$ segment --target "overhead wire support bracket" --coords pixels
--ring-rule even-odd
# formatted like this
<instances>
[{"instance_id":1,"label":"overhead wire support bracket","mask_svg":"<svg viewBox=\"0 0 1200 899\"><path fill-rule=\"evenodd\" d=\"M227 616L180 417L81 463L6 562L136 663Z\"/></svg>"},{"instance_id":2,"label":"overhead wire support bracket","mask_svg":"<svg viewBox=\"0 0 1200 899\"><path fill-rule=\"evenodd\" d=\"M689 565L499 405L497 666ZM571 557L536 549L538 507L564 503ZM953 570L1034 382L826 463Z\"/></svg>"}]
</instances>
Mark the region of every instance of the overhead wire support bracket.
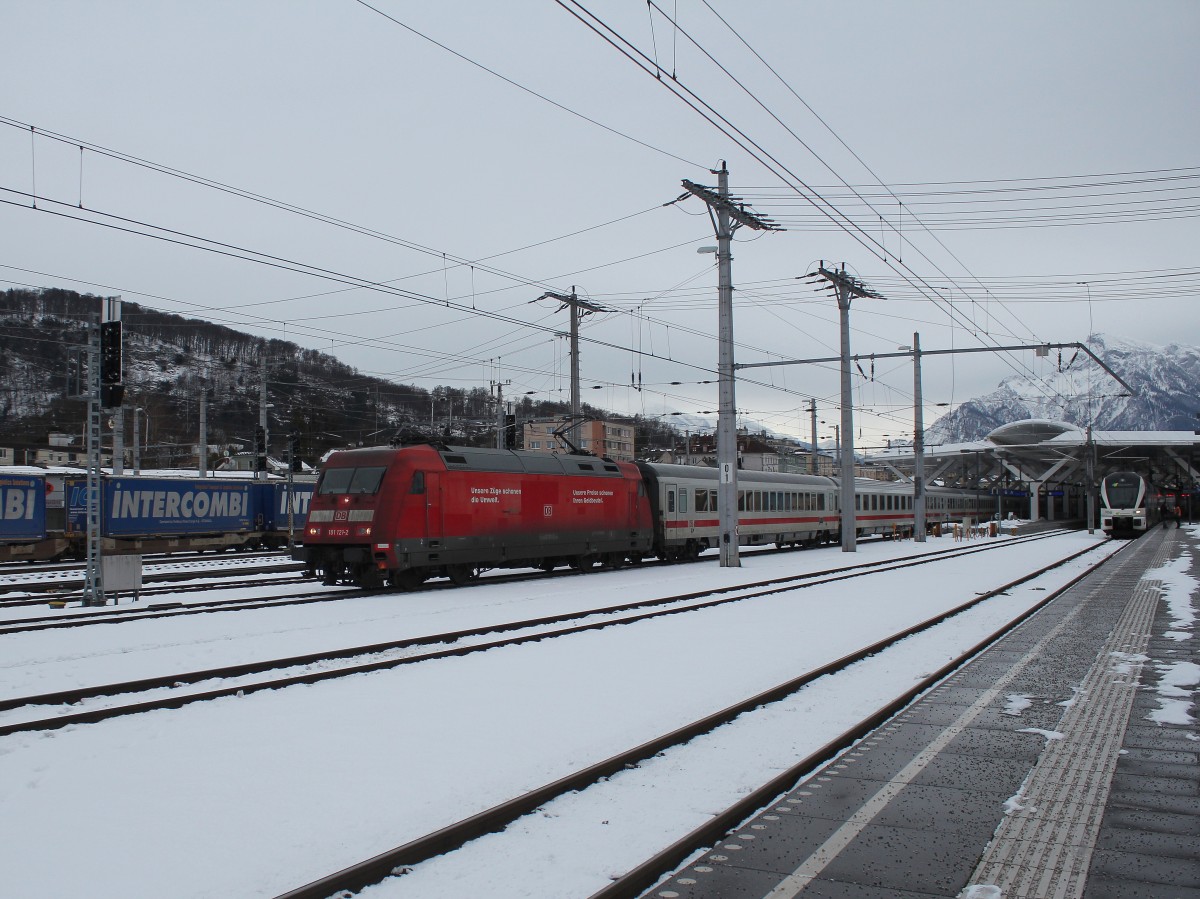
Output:
<instances>
[{"instance_id":1,"label":"overhead wire support bracket","mask_svg":"<svg viewBox=\"0 0 1200 899\"><path fill-rule=\"evenodd\" d=\"M571 400L571 438L563 438L577 453L576 445L580 442L578 428L582 420L580 390L579 347L579 320L585 315L612 311L600 305L581 298L577 294L573 284L571 294L567 295L552 291L546 291L535 302L545 299L553 299L561 304L559 311L570 308Z\"/></svg>"},{"instance_id":2,"label":"overhead wire support bracket","mask_svg":"<svg viewBox=\"0 0 1200 899\"><path fill-rule=\"evenodd\" d=\"M1092 360L1131 394L1135 392L1133 387L1122 378L1107 364L1084 344L1077 342L1059 343L1026 344L989 347L973 347L933 350L924 349L920 351L922 356L955 355L970 353L1019 351L1024 350L1047 351L1054 349L1073 348L1087 353ZM735 369L745 369L771 367L783 365L834 363L841 360L840 356L789 360L782 360L760 363L737 363ZM912 358L912 350L904 351L852 355L849 360L856 362L863 359Z\"/></svg>"},{"instance_id":3,"label":"overhead wire support bracket","mask_svg":"<svg viewBox=\"0 0 1200 899\"><path fill-rule=\"evenodd\" d=\"M687 191L703 200L712 210L726 213L738 225L743 225L754 230L775 231L787 230L764 215L758 215L747 210L745 203L733 197L726 197L714 190L695 183L687 179L683 179L682 184Z\"/></svg>"}]
</instances>

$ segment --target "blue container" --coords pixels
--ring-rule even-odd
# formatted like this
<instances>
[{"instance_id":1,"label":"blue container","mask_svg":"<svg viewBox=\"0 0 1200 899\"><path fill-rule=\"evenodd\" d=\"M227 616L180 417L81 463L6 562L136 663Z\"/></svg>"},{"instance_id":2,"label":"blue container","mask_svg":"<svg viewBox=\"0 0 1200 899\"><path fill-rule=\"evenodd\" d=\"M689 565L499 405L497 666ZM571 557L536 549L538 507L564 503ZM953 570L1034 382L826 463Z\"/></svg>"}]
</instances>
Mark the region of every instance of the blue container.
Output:
<instances>
[{"instance_id":1,"label":"blue container","mask_svg":"<svg viewBox=\"0 0 1200 899\"><path fill-rule=\"evenodd\" d=\"M44 478L34 475L0 475L0 543L38 541L46 538L46 494Z\"/></svg>"},{"instance_id":2,"label":"blue container","mask_svg":"<svg viewBox=\"0 0 1200 899\"><path fill-rule=\"evenodd\" d=\"M106 478L102 485L102 535L108 537L146 537L248 532L255 530L259 513L252 482L247 480L149 478L135 477ZM84 524L82 512L83 485L76 481L70 495L72 521L80 530Z\"/></svg>"},{"instance_id":3,"label":"blue container","mask_svg":"<svg viewBox=\"0 0 1200 899\"><path fill-rule=\"evenodd\" d=\"M288 489L286 483L273 483L267 486L271 492L270 506L269 511L265 510L266 516L266 530L286 532L288 525L288 506L287 501ZM307 482L292 482L292 493L293 526L297 535L303 532L309 506L315 487L315 483Z\"/></svg>"}]
</instances>

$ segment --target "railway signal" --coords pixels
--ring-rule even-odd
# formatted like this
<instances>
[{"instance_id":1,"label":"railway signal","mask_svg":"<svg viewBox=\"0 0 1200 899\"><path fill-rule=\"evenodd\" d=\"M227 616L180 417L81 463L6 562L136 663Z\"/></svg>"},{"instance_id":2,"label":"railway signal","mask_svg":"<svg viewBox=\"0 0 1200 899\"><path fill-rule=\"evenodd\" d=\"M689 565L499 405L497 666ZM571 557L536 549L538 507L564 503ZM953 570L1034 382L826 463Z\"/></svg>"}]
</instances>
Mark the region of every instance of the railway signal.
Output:
<instances>
[{"instance_id":1,"label":"railway signal","mask_svg":"<svg viewBox=\"0 0 1200 899\"><path fill-rule=\"evenodd\" d=\"M122 322L119 320L105 321L100 324L100 403L103 408L116 408L122 404L124 390L122 369L123 343Z\"/></svg>"},{"instance_id":2,"label":"railway signal","mask_svg":"<svg viewBox=\"0 0 1200 899\"><path fill-rule=\"evenodd\" d=\"M266 431L264 427L260 425L255 429L255 455L254 464L256 472L262 472L266 470L267 464Z\"/></svg>"}]
</instances>

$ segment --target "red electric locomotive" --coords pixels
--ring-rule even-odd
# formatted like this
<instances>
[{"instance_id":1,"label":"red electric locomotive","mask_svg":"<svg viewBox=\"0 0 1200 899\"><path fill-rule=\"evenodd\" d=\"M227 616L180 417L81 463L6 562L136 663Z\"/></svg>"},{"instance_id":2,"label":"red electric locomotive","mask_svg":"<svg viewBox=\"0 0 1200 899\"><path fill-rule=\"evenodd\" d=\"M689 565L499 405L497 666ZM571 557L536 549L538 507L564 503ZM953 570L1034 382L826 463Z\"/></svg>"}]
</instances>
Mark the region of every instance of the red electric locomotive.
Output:
<instances>
[{"instance_id":1,"label":"red electric locomotive","mask_svg":"<svg viewBox=\"0 0 1200 899\"><path fill-rule=\"evenodd\" d=\"M396 449L376 448L335 452L324 464L310 506L305 529L304 556L310 573L330 584L347 581L367 586L383 583L411 590L430 577L444 576L459 584L473 580L483 568L538 567L548 571L561 564L579 568L636 561L651 553L653 525L642 478L636 466L592 456L559 455L475 448L420 445Z\"/></svg>"}]
</instances>

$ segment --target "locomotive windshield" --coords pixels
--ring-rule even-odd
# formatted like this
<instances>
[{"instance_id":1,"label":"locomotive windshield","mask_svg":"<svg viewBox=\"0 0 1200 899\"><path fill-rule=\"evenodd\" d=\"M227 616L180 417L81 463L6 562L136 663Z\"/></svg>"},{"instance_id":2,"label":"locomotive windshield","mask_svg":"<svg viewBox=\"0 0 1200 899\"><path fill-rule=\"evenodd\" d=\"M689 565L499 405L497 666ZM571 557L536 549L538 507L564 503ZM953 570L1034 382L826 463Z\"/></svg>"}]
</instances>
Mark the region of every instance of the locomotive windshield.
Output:
<instances>
[{"instance_id":1,"label":"locomotive windshield","mask_svg":"<svg viewBox=\"0 0 1200 899\"><path fill-rule=\"evenodd\" d=\"M318 488L318 493L322 495L334 495L349 494L364 495L377 493L386 469L386 467L351 467L326 469L323 473Z\"/></svg>"},{"instance_id":2,"label":"locomotive windshield","mask_svg":"<svg viewBox=\"0 0 1200 899\"><path fill-rule=\"evenodd\" d=\"M1105 483L1105 492L1110 508L1119 508L1123 509L1132 508L1137 504L1141 483L1140 479L1135 476L1124 476L1116 475L1107 479Z\"/></svg>"}]
</instances>

